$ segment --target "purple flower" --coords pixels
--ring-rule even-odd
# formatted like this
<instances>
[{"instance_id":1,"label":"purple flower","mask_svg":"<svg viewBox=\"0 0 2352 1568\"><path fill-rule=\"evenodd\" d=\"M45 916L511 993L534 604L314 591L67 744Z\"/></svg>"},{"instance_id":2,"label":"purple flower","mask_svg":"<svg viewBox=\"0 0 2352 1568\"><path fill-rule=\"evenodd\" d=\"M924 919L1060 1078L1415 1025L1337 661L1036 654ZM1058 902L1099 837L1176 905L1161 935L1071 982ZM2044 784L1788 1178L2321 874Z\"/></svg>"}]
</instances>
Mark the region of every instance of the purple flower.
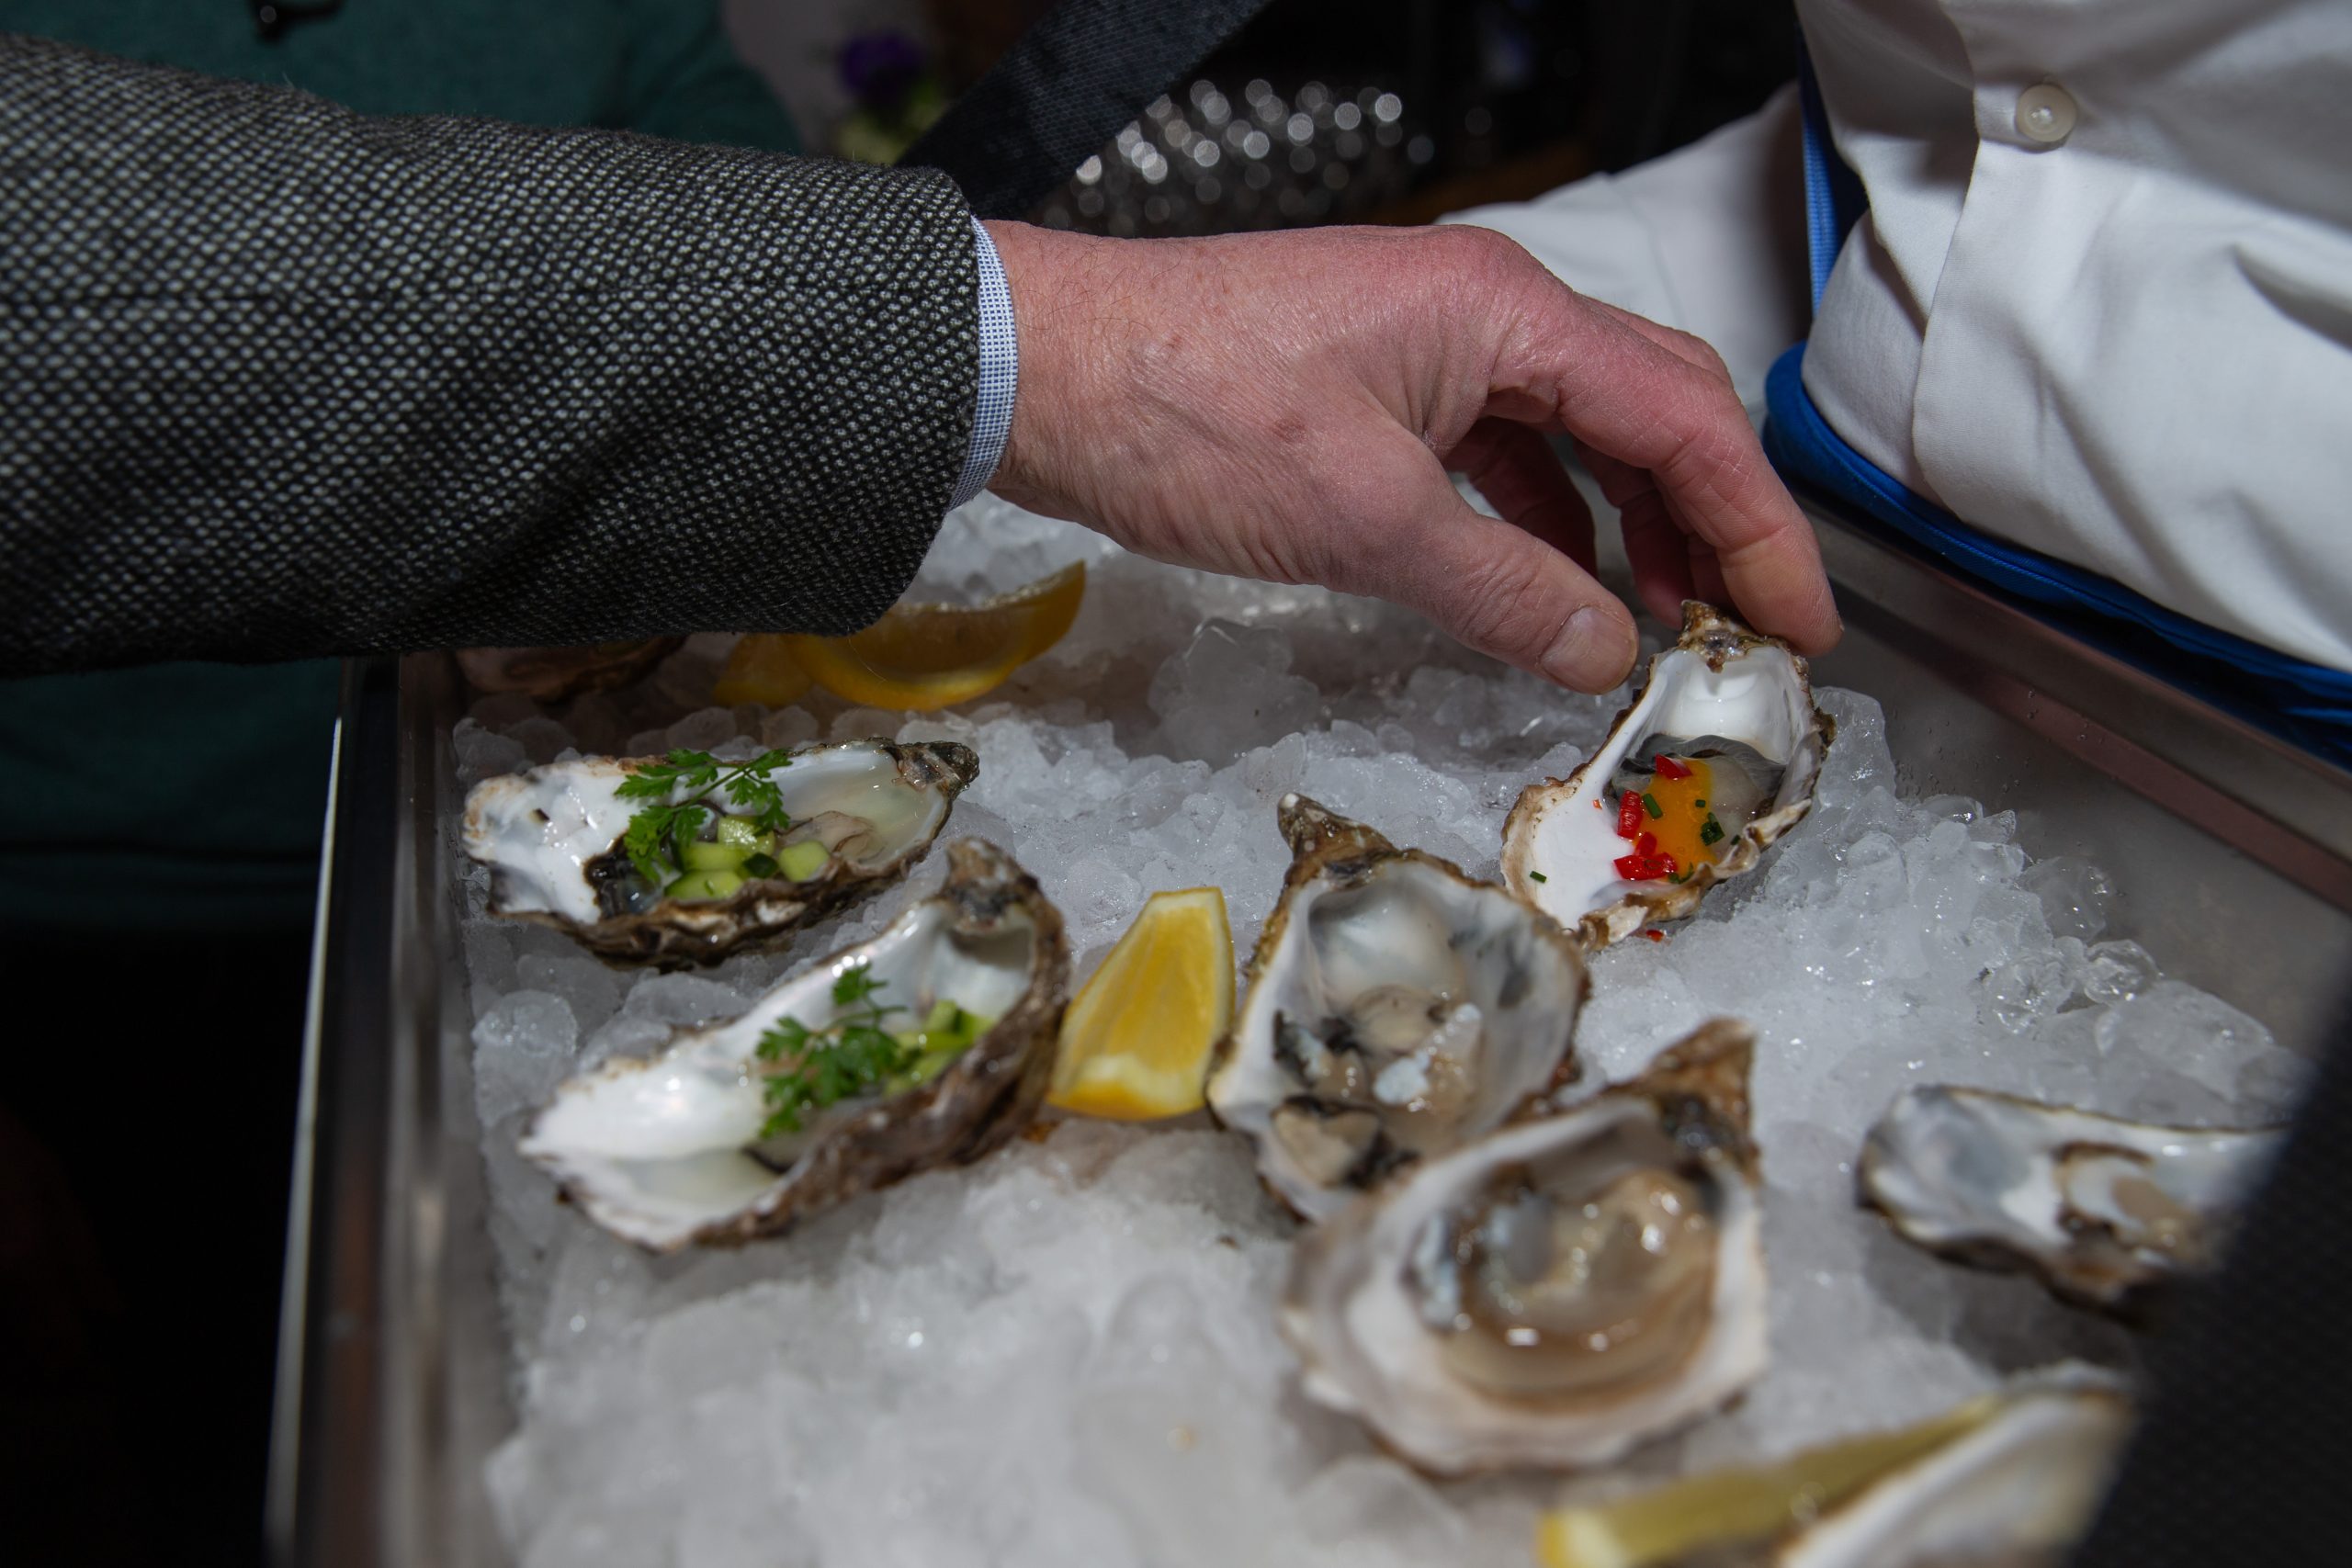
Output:
<instances>
[{"instance_id":1,"label":"purple flower","mask_svg":"<svg viewBox=\"0 0 2352 1568\"><path fill-rule=\"evenodd\" d=\"M922 74L926 62L922 46L898 30L886 28L854 34L843 42L837 56L837 73L842 84L862 106L886 113L897 105Z\"/></svg>"}]
</instances>

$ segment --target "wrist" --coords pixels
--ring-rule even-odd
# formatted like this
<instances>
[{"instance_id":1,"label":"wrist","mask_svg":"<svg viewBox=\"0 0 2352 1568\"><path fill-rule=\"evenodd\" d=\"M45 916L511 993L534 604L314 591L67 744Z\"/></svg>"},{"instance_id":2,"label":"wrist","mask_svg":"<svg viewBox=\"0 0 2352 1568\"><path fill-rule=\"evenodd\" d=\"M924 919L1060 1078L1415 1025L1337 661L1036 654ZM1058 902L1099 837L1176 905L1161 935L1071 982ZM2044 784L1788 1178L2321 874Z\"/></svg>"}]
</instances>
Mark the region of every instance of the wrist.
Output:
<instances>
[{"instance_id":1,"label":"wrist","mask_svg":"<svg viewBox=\"0 0 2352 1568\"><path fill-rule=\"evenodd\" d=\"M989 490L1033 510L1057 510L1048 473L1072 410L1082 398L1092 311L1100 281L1091 276L1094 253L1108 243L1005 220L986 220L983 225L996 249L1010 293L1020 373L1008 436Z\"/></svg>"}]
</instances>

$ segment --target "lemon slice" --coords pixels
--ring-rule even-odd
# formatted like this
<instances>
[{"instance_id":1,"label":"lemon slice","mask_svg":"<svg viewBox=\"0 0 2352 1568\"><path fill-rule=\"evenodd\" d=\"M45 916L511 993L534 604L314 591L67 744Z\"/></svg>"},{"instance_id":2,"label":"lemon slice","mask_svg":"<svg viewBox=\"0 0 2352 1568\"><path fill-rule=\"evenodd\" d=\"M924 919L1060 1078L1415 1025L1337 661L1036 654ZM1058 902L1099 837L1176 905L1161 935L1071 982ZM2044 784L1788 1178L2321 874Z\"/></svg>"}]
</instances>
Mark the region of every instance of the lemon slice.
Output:
<instances>
[{"instance_id":1,"label":"lemon slice","mask_svg":"<svg viewBox=\"0 0 2352 1568\"><path fill-rule=\"evenodd\" d=\"M710 693L714 703L728 705L748 702L779 707L795 702L809 689L813 678L793 655L787 637L778 635L752 634L739 638Z\"/></svg>"},{"instance_id":2,"label":"lemon slice","mask_svg":"<svg viewBox=\"0 0 2352 1568\"><path fill-rule=\"evenodd\" d=\"M1873 1480L1976 1428L1998 1410L1997 1401L1985 1396L1914 1427L1866 1435L1800 1452L1775 1465L1702 1475L1604 1504L1555 1510L1539 1523L1536 1556L1548 1568L1639 1568L1679 1560L1702 1551L1769 1539L1849 1496Z\"/></svg>"},{"instance_id":3,"label":"lemon slice","mask_svg":"<svg viewBox=\"0 0 2352 1568\"><path fill-rule=\"evenodd\" d=\"M1155 894L1066 1010L1049 1103L1070 1111L1115 1120L1148 1120L1179 1115L1203 1108L1204 1077L1211 1051L1231 1024L1234 977L1231 939L1223 893L1214 886Z\"/></svg>"},{"instance_id":4,"label":"lemon slice","mask_svg":"<svg viewBox=\"0 0 2352 1568\"><path fill-rule=\"evenodd\" d=\"M1086 581L1084 564L1080 561L1007 594L970 606L905 603L894 607L873 626L846 637L786 637L794 659L822 686L849 701L882 708L928 711L971 700L1000 685L1018 666L1049 649L1069 629L1082 601Z\"/></svg>"}]
</instances>

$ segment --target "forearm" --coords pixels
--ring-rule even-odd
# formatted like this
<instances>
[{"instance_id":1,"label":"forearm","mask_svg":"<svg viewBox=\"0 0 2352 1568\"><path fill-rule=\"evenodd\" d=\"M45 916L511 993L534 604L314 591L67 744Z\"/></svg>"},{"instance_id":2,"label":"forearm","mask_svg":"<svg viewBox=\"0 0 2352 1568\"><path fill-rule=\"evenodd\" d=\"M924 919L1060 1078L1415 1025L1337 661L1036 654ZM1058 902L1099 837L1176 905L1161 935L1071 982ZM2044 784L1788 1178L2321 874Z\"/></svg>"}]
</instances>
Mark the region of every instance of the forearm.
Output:
<instances>
[{"instance_id":1,"label":"forearm","mask_svg":"<svg viewBox=\"0 0 2352 1568\"><path fill-rule=\"evenodd\" d=\"M967 459L977 364L972 234L961 199L944 179L647 140L448 120L367 120L306 96L132 67L23 39L0 41L0 670L20 671L187 656L248 659L462 643L576 642L705 627L844 631L877 615L912 574Z\"/></svg>"}]
</instances>

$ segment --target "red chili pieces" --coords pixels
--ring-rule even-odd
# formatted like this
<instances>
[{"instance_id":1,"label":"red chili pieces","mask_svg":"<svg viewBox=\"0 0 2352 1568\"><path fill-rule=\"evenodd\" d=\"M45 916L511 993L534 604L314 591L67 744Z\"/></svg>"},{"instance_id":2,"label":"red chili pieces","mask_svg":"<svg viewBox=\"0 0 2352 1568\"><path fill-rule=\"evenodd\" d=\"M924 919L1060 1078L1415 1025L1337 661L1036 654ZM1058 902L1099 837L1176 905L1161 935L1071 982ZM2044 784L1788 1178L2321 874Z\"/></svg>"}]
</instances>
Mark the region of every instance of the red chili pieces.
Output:
<instances>
[{"instance_id":1,"label":"red chili pieces","mask_svg":"<svg viewBox=\"0 0 2352 1568\"><path fill-rule=\"evenodd\" d=\"M1691 777L1691 769L1668 756L1661 754L1654 758L1654 769L1659 777L1678 780Z\"/></svg>"},{"instance_id":2,"label":"red chili pieces","mask_svg":"<svg viewBox=\"0 0 2352 1568\"><path fill-rule=\"evenodd\" d=\"M1641 833L1645 813L1638 792L1628 791L1621 795L1615 831L1620 838L1630 840L1635 840Z\"/></svg>"},{"instance_id":3,"label":"red chili pieces","mask_svg":"<svg viewBox=\"0 0 2352 1568\"><path fill-rule=\"evenodd\" d=\"M1611 863L1621 879L1634 882L1665 879L1674 877L1679 869L1672 854L1646 853L1637 849L1634 853L1621 857Z\"/></svg>"},{"instance_id":4,"label":"red chili pieces","mask_svg":"<svg viewBox=\"0 0 2352 1568\"><path fill-rule=\"evenodd\" d=\"M1656 929L1647 929L1641 933L1650 941L1661 942L1665 940L1665 932Z\"/></svg>"}]
</instances>

